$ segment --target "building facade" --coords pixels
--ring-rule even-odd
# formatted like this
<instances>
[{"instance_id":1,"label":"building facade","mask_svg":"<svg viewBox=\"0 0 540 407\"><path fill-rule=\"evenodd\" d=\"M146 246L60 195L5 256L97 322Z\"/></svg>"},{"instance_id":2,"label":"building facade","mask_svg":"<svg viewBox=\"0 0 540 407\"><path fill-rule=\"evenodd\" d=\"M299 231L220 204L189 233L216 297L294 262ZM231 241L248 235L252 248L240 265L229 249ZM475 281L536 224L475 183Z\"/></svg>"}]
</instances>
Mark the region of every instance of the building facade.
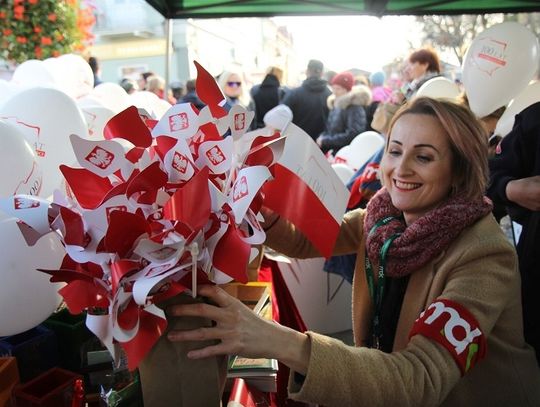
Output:
<instances>
[{"instance_id":1,"label":"building facade","mask_svg":"<svg viewBox=\"0 0 540 407\"><path fill-rule=\"evenodd\" d=\"M273 20L268 18L226 18L222 19L173 19L172 30L171 65L168 82L184 81L197 76L193 61L197 60L214 76L225 70L235 70L244 73L247 86L260 82L268 66L276 65L282 68L286 74L285 81L289 77L297 77L303 68L303 61L296 61L293 49L293 40L284 27L277 26ZM95 0L96 11L95 42L89 53L99 59L101 68L101 77L103 81L118 83L124 77L138 78L141 72L150 71L164 77L166 72L166 20L143 0Z\"/></svg>"}]
</instances>

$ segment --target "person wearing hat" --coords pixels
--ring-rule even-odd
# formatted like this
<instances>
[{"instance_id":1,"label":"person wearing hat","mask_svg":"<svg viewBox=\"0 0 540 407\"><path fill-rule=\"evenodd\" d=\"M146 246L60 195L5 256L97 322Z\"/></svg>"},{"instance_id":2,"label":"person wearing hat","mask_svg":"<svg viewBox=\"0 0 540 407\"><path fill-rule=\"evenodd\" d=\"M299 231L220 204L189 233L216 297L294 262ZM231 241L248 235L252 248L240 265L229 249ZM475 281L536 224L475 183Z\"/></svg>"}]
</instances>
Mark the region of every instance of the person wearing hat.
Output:
<instances>
[{"instance_id":1,"label":"person wearing hat","mask_svg":"<svg viewBox=\"0 0 540 407\"><path fill-rule=\"evenodd\" d=\"M327 99L331 94L327 81L322 78L324 67L321 61L313 59L309 61L306 71L306 79L302 82L301 86L293 89L287 92L281 103L287 105L293 113L293 123L301 128L315 140L324 129L329 111L327 105Z\"/></svg>"},{"instance_id":2,"label":"person wearing hat","mask_svg":"<svg viewBox=\"0 0 540 407\"><path fill-rule=\"evenodd\" d=\"M139 90L137 82L133 79L129 78L126 77L121 80L119 84L125 90L127 94L131 94L136 92Z\"/></svg>"},{"instance_id":3,"label":"person wearing hat","mask_svg":"<svg viewBox=\"0 0 540 407\"><path fill-rule=\"evenodd\" d=\"M386 103L391 101L392 91L391 89L385 86L386 74L382 71L377 71L372 73L369 77L370 84L372 93L372 102L379 102Z\"/></svg>"},{"instance_id":4,"label":"person wearing hat","mask_svg":"<svg viewBox=\"0 0 540 407\"><path fill-rule=\"evenodd\" d=\"M386 78L386 74L382 71L377 71L370 74L369 79L369 83L372 94L372 100L370 104L366 109L367 120L368 126L368 130L375 130L371 125L374 115L379 103L386 103L391 101L392 97L392 90L384 85Z\"/></svg>"},{"instance_id":5,"label":"person wearing hat","mask_svg":"<svg viewBox=\"0 0 540 407\"><path fill-rule=\"evenodd\" d=\"M171 82L169 87L171 91L172 95L173 98L177 101L181 99L184 96L185 92L185 87L183 83L179 81L174 81L172 82Z\"/></svg>"},{"instance_id":6,"label":"person wearing hat","mask_svg":"<svg viewBox=\"0 0 540 407\"><path fill-rule=\"evenodd\" d=\"M333 94L328 99L327 103L330 111L326 125L326 130L320 133L317 142L323 152L325 153L331 150L335 153L341 148L349 144L353 140L355 136L366 130L367 124L365 107L371 103L371 92L367 86L362 85L358 85L353 88L354 82L354 76L349 72L343 72L338 74L332 79L331 83Z\"/></svg>"}]
</instances>

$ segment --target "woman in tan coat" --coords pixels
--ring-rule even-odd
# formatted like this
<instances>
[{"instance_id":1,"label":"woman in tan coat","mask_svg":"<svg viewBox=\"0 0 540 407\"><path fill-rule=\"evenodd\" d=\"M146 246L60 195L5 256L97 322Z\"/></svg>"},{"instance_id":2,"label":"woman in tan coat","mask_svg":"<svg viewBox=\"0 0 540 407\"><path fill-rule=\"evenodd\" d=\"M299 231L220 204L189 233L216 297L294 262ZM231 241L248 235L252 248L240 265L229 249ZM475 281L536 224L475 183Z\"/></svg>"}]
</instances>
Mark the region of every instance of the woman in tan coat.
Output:
<instances>
[{"instance_id":1,"label":"woman in tan coat","mask_svg":"<svg viewBox=\"0 0 540 407\"><path fill-rule=\"evenodd\" d=\"M216 321L215 327L171 333L168 339L187 341L220 338L219 344L187 353L189 358L200 358L218 354L237 354L278 359L292 368L288 391L293 399L333 406L540 406L540 373L531 349L523 340L520 298L520 283L515 254L491 214L492 203L483 196L487 174L487 144L480 124L467 109L449 102L418 98L397 113L391 126L381 167L384 187L372 199L365 210L360 209L345 214L334 254L357 253L357 260L353 285L353 325L356 347L347 346L339 341L311 332L303 334L258 318L238 301L217 287L206 286L199 291L217 305L204 304L172 307L170 311L175 315L203 316ZM316 249L291 224L268 211L266 222L268 245L292 257L318 257Z\"/></svg>"}]
</instances>

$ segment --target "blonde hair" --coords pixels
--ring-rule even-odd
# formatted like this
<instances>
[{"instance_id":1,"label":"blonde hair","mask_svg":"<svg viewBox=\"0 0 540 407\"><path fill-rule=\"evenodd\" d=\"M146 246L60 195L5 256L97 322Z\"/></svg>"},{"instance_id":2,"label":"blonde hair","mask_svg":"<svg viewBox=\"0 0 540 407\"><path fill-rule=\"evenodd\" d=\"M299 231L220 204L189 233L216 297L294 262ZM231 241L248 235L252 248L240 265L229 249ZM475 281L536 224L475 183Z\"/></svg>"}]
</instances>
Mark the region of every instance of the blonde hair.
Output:
<instances>
[{"instance_id":1,"label":"blonde hair","mask_svg":"<svg viewBox=\"0 0 540 407\"><path fill-rule=\"evenodd\" d=\"M228 71L226 70L221 73L217 79L217 84L225 95L225 88L227 83L232 75L236 75L241 79L242 85L240 88L241 93L238 97L239 102L244 106L248 105L245 94L245 89L246 85L244 75L237 71Z\"/></svg>"},{"instance_id":2,"label":"blonde hair","mask_svg":"<svg viewBox=\"0 0 540 407\"><path fill-rule=\"evenodd\" d=\"M476 199L484 195L488 177L488 145L482 125L470 110L459 104L450 101L433 99L425 97L418 97L409 102L397 111L393 118L389 128L390 135L395 124L401 117L407 114L415 114L426 115L436 118L448 136L452 154L452 177L453 177L451 194L463 196L468 199ZM387 152L390 138L388 137L386 148Z\"/></svg>"},{"instance_id":3,"label":"blonde hair","mask_svg":"<svg viewBox=\"0 0 540 407\"><path fill-rule=\"evenodd\" d=\"M388 102L381 102L377 107L374 113L371 125L372 128L382 134L388 135L389 127L393 117L396 113L400 107L400 105L395 104Z\"/></svg>"},{"instance_id":4,"label":"blonde hair","mask_svg":"<svg viewBox=\"0 0 540 407\"><path fill-rule=\"evenodd\" d=\"M222 90L226 88L225 87L229 79L232 75L236 75L241 78L242 81L244 76L240 73L236 71L223 71L219 76L217 79L217 82L219 86Z\"/></svg>"},{"instance_id":5,"label":"blonde hair","mask_svg":"<svg viewBox=\"0 0 540 407\"><path fill-rule=\"evenodd\" d=\"M146 90L150 92L155 92L159 90L164 90L165 86L165 80L159 76L157 75L153 75L149 77L148 76L146 86Z\"/></svg>"}]
</instances>

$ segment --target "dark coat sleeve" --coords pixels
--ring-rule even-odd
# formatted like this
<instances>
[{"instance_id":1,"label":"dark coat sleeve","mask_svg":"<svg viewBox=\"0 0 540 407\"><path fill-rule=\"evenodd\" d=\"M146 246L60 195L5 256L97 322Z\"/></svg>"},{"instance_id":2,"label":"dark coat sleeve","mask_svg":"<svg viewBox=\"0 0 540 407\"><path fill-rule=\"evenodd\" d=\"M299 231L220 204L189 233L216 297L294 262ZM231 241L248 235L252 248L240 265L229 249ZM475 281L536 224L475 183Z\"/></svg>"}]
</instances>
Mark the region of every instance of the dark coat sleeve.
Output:
<instances>
[{"instance_id":1,"label":"dark coat sleeve","mask_svg":"<svg viewBox=\"0 0 540 407\"><path fill-rule=\"evenodd\" d=\"M333 133L323 133L321 139L321 145L324 152L332 149L336 152L343 147L350 144L354 137L364 131L365 131L367 123L365 110L363 106L355 105L351 105L343 112L345 116L345 125L341 132Z\"/></svg>"},{"instance_id":2,"label":"dark coat sleeve","mask_svg":"<svg viewBox=\"0 0 540 407\"><path fill-rule=\"evenodd\" d=\"M280 104L284 104L288 106L294 112L295 106L296 108L297 90L295 89L286 92L283 98L280 103Z\"/></svg>"},{"instance_id":3,"label":"dark coat sleeve","mask_svg":"<svg viewBox=\"0 0 540 407\"><path fill-rule=\"evenodd\" d=\"M488 196L496 203L504 204L508 206L519 206L508 200L506 193L506 187L508 183L513 180L529 177L534 175L535 157L537 153L540 136L540 103L535 103L524 110L516 116L514 126L511 132L503 138L498 148L500 151L489 161L490 179L487 192Z\"/></svg>"}]
</instances>

